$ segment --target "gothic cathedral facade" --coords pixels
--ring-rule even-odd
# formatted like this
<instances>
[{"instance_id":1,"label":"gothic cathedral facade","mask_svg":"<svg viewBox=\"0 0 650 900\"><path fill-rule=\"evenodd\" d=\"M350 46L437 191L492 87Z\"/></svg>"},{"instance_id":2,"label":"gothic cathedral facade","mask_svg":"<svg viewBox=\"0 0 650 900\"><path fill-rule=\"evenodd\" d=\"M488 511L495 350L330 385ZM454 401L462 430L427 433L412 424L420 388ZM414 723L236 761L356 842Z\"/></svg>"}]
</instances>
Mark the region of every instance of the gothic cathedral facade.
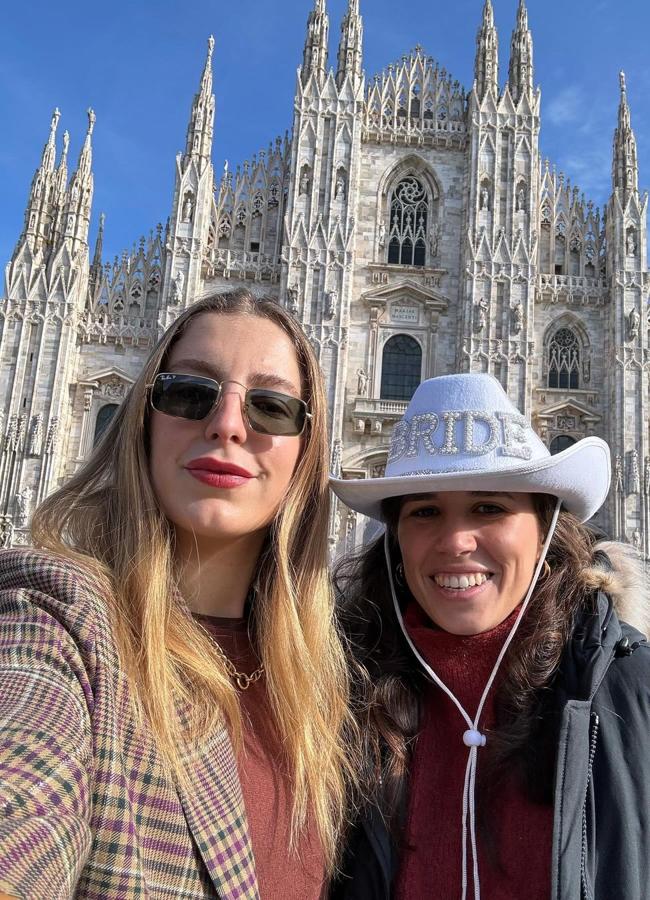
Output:
<instances>
[{"instance_id":1,"label":"gothic cathedral facade","mask_svg":"<svg viewBox=\"0 0 650 900\"><path fill-rule=\"evenodd\" d=\"M87 244L92 200L92 114L76 170L68 177L67 132L57 159L58 110L30 190L23 229L7 269L0 309L0 543L24 543L33 506L70 476L91 451L162 330L200 293L243 286L279 299L302 324L319 357L329 394L333 472L369 478L383 473L392 428L420 380L449 372L492 372L531 420L553 453L592 433L604 437L612 448L613 490L597 522L613 537L629 541L648 557L650 549L649 334L648 326L647 197L639 196L637 156L623 74L613 152L611 197L603 214L539 155L540 93L534 82L532 38L522 0L512 35L507 80L500 84L498 39L490 0L486 0L477 37L474 83L468 92L418 47L366 83L363 71L363 27L358 0L349 0L333 67L329 68L327 2L314 0L297 81L292 131L216 181L211 158L215 109L212 81L213 38L192 108L185 149L176 159L176 181L169 221L113 263L102 263L103 216L92 258ZM330 546L336 554L363 542L371 526L336 504L330 518Z\"/></svg>"}]
</instances>

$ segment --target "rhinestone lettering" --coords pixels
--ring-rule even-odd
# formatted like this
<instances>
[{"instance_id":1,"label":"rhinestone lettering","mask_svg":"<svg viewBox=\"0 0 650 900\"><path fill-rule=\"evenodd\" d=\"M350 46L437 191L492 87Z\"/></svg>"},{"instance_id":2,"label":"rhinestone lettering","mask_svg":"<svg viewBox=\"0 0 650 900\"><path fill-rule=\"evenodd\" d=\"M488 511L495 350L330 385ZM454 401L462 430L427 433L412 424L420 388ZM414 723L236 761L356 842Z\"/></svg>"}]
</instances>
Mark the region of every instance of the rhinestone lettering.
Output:
<instances>
[{"instance_id":1,"label":"rhinestone lettering","mask_svg":"<svg viewBox=\"0 0 650 900\"><path fill-rule=\"evenodd\" d=\"M532 448L527 442L527 434L529 426L527 420L521 415L502 412L497 412L497 416L502 423L504 442L500 449L502 455L514 457L529 460L532 456Z\"/></svg>"},{"instance_id":2,"label":"rhinestone lettering","mask_svg":"<svg viewBox=\"0 0 650 900\"><path fill-rule=\"evenodd\" d=\"M460 451L455 442L455 430L456 422L462 418L461 413L457 412L444 412L443 417L445 424L445 432L444 443L440 450L440 454L451 455L458 454Z\"/></svg>"},{"instance_id":3,"label":"rhinestone lettering","mask_svg":"<svg viewBox=\"0 0 650 900\"><path fill-rule=\"evenodd\" d=\"M433 442L433 436L439 424L439 419L437 415L433 413L414 415L410 424L410 433L406 455L408 457L414 457L418 455L420 439L424 445L424 449L431 455L435 455L438 451Z\"/></svg>"},{"instance_id":4,"label":"rhinestone lettering","mask_svg":"<svg viewBox=\"0 0 650 900\"><path fill-rule=\"evenodd\" d=\"M487 454L493 451L497 446L498 439L499 423L495 416L476 410L469 410L464 412L465 426L465 440L463 449L465 453L478 456ZM479 421L485 423L489 429L489 435L488 440L481 444L475 444L474 439L474 424Z\"/></svg>"}]
</instances>

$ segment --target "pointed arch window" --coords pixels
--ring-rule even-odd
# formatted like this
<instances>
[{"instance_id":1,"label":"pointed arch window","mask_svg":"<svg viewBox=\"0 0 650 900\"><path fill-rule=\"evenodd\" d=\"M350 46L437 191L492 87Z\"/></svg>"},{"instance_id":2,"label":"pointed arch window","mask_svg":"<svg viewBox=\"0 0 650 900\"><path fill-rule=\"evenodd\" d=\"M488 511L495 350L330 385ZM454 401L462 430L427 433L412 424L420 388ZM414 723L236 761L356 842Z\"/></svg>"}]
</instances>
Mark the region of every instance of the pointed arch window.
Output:
<instances>
[{"instance_id":1,"label":"pointed arch window","mask_svg":"<svg viewBox=\"0 0 650 900\"><path fill-rule=\"evenodd\" d=\"M548 388L579 389L580 363L580 344L576 335L570 328L561 327L554 335L549 345Z\"/></svg>"},{"instance_id":2,"label":"pointed arch window","mask_svg":"<svg viewBox=\"0 0 650 900\"><path fill-rule=\"evenodd\" d=\"M390 205L390 222L388 263L424 267L426 258L426 239L428 228L429 205L426 190L419 180L413 176L408 176L399 182L392 193Z\"/></svg>"},{"instance_id":3,"label":"pointed arch window","mask_svg":"<svg viewBox=\"0 0 650 900\"><path fill-rule=\"evenodd\" d=\"M396 335L388 340L383 350L380 398L388 400L409 401L421 381L422 357L422 350L417 341L407 335Z\"/></svg>"}]
</instances>

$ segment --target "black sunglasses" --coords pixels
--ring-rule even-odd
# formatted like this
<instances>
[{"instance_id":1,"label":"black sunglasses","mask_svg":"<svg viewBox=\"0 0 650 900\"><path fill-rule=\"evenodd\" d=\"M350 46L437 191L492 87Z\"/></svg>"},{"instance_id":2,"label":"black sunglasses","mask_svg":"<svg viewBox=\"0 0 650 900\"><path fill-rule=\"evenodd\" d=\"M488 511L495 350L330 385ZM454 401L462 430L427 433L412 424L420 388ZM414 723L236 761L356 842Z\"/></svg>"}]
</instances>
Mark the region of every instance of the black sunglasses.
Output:
<instances>
[{"instance_id":1,"label":"black sunglasses","mask_svg":"<svg viewBox=\"0 0 650 900\"><path fill-rule=\"evenodd\" d=\"M150 400L154 409L166 415L192 420L203 420L217 407L222 395L222 383L213 379L196 375L169 373L159 373L151 386ZM259 433L273 435L299 435L303 432L306 422L311 416L304 400L264 388L246 389L243 407L244 415L251 429Z\"/></svg>"}]
</instances>

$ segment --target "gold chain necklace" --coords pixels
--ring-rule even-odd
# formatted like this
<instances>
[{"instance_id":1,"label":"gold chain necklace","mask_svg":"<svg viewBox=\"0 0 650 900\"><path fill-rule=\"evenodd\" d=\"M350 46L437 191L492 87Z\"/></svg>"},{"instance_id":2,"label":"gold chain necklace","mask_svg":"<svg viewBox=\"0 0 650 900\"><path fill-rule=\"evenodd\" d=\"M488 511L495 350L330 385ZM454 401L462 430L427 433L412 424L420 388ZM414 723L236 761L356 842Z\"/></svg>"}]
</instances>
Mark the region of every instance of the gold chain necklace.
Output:
<instances>
[{"instance_id":1,"label":"gold chain necklace","mask_svg":"<svg viewBox=\"0 0 650 900\"><path fill-rule=\"evenodd\" d=\"M258 681L264 673L264 666L261 665L249 675L245 673L239 672L217 641L213 639L213 644L228 673L235 681L238 688L242 691L246 690L254 683Z\"/></svg>"}]
</instances>

